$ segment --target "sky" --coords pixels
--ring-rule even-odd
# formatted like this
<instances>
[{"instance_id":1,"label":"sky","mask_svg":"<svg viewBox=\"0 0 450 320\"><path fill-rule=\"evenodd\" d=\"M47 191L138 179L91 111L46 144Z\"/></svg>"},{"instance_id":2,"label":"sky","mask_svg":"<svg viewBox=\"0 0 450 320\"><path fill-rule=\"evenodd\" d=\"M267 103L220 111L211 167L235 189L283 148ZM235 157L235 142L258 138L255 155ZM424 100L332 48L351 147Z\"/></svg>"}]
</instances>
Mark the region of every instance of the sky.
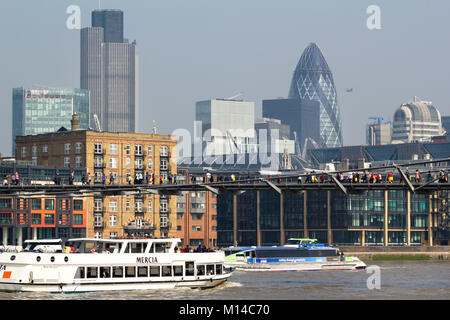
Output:
<instances>
[{"instance_id":1,"label":"sky","mask_svg":"<svg viewBox=\"0 0 450 320\"><path fill-rule=\"evenodd\" d=\"M293 72L302 53L309 43L314 42L319 46L333 73L342 115L344 146L365 144L365 127L371 117L383 117L385 121L392 121L394 112L401 104L409 102L415 96L433 103L443 115L450 115L449 60L450 0L426 0L344 0L220 0L101 0L101 9L120 9L124 11L125 35L131 41L136 40L139 59L139 113L138 132L151 132L155 119L158 133L171 134L177 129L193 130L196 101L218 98L228 98L242 92L244 100L255 102L255 115L260 118L262 100L287 96ZM70 15L66 11L69 6L76 5L81 8L81 27L91 26L91 11L99 8L98 0L4 0L0 13L0 110L3 118L0 128L0 152L5 156L11 155L12 119L12 87L44 86L70 88L80 88L80 30L67 28L66 22ZM365 12L371 4L380 7L380 29L369 29L366 22L373 14Z\"/></svg>"}]
</instances>

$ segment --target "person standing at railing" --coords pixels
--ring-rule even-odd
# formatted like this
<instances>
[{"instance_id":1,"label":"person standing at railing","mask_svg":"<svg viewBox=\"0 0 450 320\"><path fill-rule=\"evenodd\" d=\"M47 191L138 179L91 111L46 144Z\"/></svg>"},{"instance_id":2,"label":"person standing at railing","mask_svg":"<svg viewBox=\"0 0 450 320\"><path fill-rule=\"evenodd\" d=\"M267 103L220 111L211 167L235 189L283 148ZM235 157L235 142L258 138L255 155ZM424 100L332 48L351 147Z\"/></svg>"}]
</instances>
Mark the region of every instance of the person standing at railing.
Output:
<instances>
[{"instance_id":1,"label":"person standing at railing","mask_svg":"<svg viewBox=\"0 0 450 320\"><path fill-rule=\"evenodd\" d=\"M419 170L416 169L415 176L415 182L417 183L421 181L421 176Z\"/></svg>"}]
</instances>

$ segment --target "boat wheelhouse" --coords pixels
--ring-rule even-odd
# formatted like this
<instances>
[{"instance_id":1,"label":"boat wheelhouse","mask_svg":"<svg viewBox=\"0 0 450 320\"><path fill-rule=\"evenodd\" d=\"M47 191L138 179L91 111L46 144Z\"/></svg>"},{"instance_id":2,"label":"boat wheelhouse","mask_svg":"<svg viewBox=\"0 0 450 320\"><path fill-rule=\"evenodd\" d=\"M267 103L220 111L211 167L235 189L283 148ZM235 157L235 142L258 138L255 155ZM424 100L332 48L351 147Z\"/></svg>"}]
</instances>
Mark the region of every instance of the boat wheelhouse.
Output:
<instances>
[{"instance_id":1,"label":"boat wheelhouse","mask_svg":"<svg viewBox=\"0 0 450 320\"><path fill-rule=\"evenodd\" d=\"M93 291L161 289L181 287L200 288L214 287L227 280L231 274L224 267L224 255L223 251L213 252L205 252L183 253L177 247L181 239L176 238L162 239L99 239L82 238L78 239L69 239L65 244L60 240L27 240L25 249L21 252L0 252L0 291L33 291L56 292L80 292Z\"/></svg>"}]
</instances>

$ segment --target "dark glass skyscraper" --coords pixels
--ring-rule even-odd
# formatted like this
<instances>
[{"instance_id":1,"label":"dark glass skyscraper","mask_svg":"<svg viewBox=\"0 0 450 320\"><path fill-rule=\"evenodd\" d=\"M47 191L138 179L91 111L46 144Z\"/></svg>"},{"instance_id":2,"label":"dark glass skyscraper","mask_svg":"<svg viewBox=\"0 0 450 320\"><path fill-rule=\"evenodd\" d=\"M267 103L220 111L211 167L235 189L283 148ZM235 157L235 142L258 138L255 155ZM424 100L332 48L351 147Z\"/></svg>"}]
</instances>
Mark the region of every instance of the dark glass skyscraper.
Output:
<instances>
[{"instance_id":1,"label":"dark glass skyscraper","mask_svg":"<svg viewBox=\"0 0 450 320\"><path fill-rule=\"evenodd\" d=\"M111 42L114 43L122 43L124 40L124 29L123 25L124 19L122 10L94 10L92 13L92 27L102 27L104 30L104 38L103 42L107 43Z\"/></svg>"},{"instance_id":2,"label":"dark glass skyscraper","mask_svg":"<svg viewBox=\"0 0 450 320\"><path fill-rule=\"evenodd\" d=\"M112 132L136 132L138 91L137 69L136 42L130 43L123 37L123 12L119 10L94 10L92 14L92 27L81 28L80 57L80 87L90 91L91 103L90 122L92 126L96 123L94 115L98 118L102 130Z\"/></svg>"},{"instance_id":3,"label":"dark glass skyscraper","mask_svg":"<svg viewBox=\"0 0 450 320\"><path fill-rule=\"evenodd\" d=\"M323 147L341 147L343 144L341 115L337 100L337 95L332 73L321 51L315 43L311 43L304 51L295 69L290 88L289 95L289 99L298 99L303 100L305 99L316 100L320 102L320 139L319 144Z\"/></svg>"}]
</instances>

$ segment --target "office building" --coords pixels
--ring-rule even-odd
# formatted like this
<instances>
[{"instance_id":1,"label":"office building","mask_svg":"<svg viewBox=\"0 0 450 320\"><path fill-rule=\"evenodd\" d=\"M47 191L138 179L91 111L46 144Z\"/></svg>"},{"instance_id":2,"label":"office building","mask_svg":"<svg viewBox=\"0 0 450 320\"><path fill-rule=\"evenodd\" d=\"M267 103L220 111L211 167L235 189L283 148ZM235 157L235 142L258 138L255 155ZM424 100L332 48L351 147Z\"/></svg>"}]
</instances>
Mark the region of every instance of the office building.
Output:
<instances>
[{"instance_id":1,"label":"office building","mask_svg":"<svg viewBox=\"0 0 450 320\"><path fill-rule=\"evenodd\" d=\"M295 141L290 139L290 126L282 123L280 119L263 118L255 120L255 128L258 139L258 147L260 151L262 148L266 147L265 151L269 154L274 153L283 153L286 148L288 153L293 154L296 152L295 147Z\"/></svg>"},{"instance_id":2,"label":"office building","mask_svg":"<svg viewBox=\"0 0 450 320\"><path fill-rule=\"evenodd\" d=\"M342 128L341 114L332 73L320 49L315 43L311 43L304 51L295 69L292 79L288 98L304 100L306 99L315 100L320 103L320 141L318 141L320 147L339 147L343 145Z\"/></svg>"},{"instance_id":3,"label":"office building","mask_svg":"<svg viewBox=\"0 0 450 320\"><path fill-rule=\"evenodd\" d=\"M211 100L200 101L196 103L196 112L195 119L199 126L198 135L202 136L203 154L207 156L257 152L257 147L256 138L254 125L255 121L254 112L255 107L254 102L249 102L240 100L222 99L213 99Z\"/></svg>"},{"instance_id":4,"label":"office building","mask_svg":"<svg viewBox=\"0 0 450 320\"><path fill-rule=\"evenodd\" d=\"M317 100L301 99L279 99L262 100L262 111L263 117L272 118L281 120L281 123L290 126L290 134L289 139L294 140L296 144L301 150L297 150L297 153L303 152L304 149L318 147L321 140L320 133L320 104Z\"/></svg>"},{"instance_id":5,"label":"office building","mask_svg":"<svg viewBox=\"0 0 450 320\"><path fill-rule=\"evenodd\" d=\"M432 102L425 101L421 101L418 97L414 97L413 101L402 105L399 107L394 114L392 139L392 143L408 143L418 141L426 142L431 140L432 136L440 136L444 134L444 130L442 127L440 111L432 105Z\"/></svg>"},{"instance_id":6,"label":"office building","mask_svg":"<svg viewBox=\"0 0 450 320\"><path fill-rule=\"evenodd\" d=\"M136 53L136 42L131 43L123 37L123 12L119 10L97 10L92 12L92 27L82 28L80 40L80 87L91 92L91 105L90 116L91 126L95 125L96 129L111 132L136 132L138 102L137 93L138 88L137 73L138 63ZM98 119L99 129L95 117Z\"/></svg>"},{"instance_id":7,"label":"office building","mask_svg":"<svg viewBox=\"0 0 450 320\"><path fill-rule=\"evenodd\" d=\"M450 116L442 116L441 119L442 123L442 127L445 131L446 132L445 135L449 137L450 137Z\"/></svg>"},{"instance_id":8,"label":"office building","mask_svg":"<svg viewBox=\"0 0 450 320\"><path fill-rule=\"evenodd\" d=\"M37 135L24 136L16 138L18 160L30 161L34 156L38 166L73 168L85 168L85 174L86 180L91 179L93 183L113 183L124 184L129 183L129 178L134 184L141 175L143 183L147 183L145 178L147 173L155 177L155 183L168 183L168 178L177 174L176 153L176 137L169 135L134 133L99 132L90 130L76 130L76 120L71 130ZM172 237L176 235L176 196L142 195L125 195L121 196L95 196L88 198L86 231L88 237L111 238L122 236L139 236Z\"/></svg>"},{"instance_id":9,"label":"office building","mask_svg":"<svg viewBox=\"0 0 450 320\"><path fill-rule=\"evenodd\" d=\"M386 123L382 123L379 121L366 125L366 145L385 145L391 143L392 133L392 128L390 124Z\"/></svg>"},{"instance_id":10,"label":"office building","mask_svg":"<svg viewBox=\"0 0 450 320\"><path fill-rule=\"evenodd\" d=\"M72 116L75 112L79 119L79 127L85 129L89 129L89 91L77 89L51 88L25 88L21 87L12 89L12 112L13 116L12 131L12 153L15 154L15 138L19 136L48 133L56 131L62 127L70 128Z\"/></svg>"}]
</instances>

